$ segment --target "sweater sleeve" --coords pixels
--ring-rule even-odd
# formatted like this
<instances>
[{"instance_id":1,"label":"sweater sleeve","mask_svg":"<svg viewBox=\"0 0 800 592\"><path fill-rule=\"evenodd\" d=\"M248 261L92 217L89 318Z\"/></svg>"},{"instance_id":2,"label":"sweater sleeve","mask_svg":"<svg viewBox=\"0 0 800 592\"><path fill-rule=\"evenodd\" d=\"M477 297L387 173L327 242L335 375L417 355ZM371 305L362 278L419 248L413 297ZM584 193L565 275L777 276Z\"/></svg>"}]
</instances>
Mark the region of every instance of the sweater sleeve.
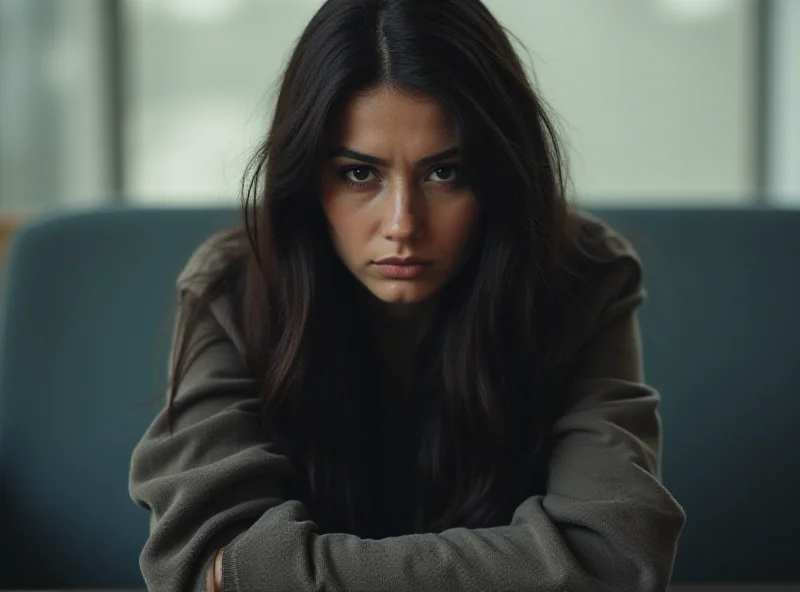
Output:
<instances>
[{"instance_id":1,"label":"sweater sleeve","mask_svg":"<svg viewBox=\"0 0 800 592\"><path fill-rule=\"evenodd\" d=\"M286 458L275 451L261 429L260 406L253 381L247 377L241 353L237 345L238 335L226 329L229 308L223 300L212 304L193 335L188 354L188 363L174 400L172 431L169 426L166 407L159 413L132 453L129 491L133 501L151 511L150 535L140 556L140 566L149 591L204 591L204 574L216 550L228 543L284 498L284 485L291 476L291 467Z\"/></svg>"},{"instance_id":2,"label":"sweater sleeve","mask_svg":"<svg viewBox=\"0 0 800 592\"><path fill-rule=\"evenodd\" d=\"M317 534L314 524L300 503L287 502L271 509L227 547L223 560L226 592L288 592L311 591L347 592L406 591L438 592L444 590L484 592L490 590L543 592L660 591L668 588L678 539L685 513L659 481L661 434L657 393L642 383L639 331L634 311L643 298L637 261L633 273L622 273L604 287L613 289L613 296L595 319L568 392L568 410L554 424L555 445L549 466L546 493L526 499L516 510L510 525L476 530L457 528L437 534L417 534L379 540L367 540L344 534Z\"/></svg>"}]
</instances>

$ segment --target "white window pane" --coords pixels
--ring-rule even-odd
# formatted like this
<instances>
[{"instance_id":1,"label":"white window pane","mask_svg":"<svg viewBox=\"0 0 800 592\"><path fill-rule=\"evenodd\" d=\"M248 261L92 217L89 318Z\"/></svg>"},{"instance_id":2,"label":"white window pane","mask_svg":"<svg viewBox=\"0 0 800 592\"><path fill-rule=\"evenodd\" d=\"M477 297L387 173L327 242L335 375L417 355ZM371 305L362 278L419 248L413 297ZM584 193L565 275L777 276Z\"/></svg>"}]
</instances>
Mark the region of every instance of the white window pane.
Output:
<instances>
[{"instance_id":1,"label":"white window pane","mask_svg":"<svg viewBox=\"0 0 800 592\"><path fill-rule=\"evenodd\" d=\"M101 202L111 197L108 91L104 78L106 72L104 57L101 0L1 0L0 5L0 154L0 206L3 210L30 211L50 207L56 204L83 205Z\"/></svg>"},{"instance_id":2,"label":"white window pane","mask_svg":"<svg viewBox=\"0 0 800 592\"><path fill-rule=\"evenodd\" d=\"M767 192L771 202L786 206L800 207L800 3L796 0L775 0L771 7L772 30L769 40L770 50L769 54L771 74L769 78L771 84L768 90L769 104L768 139Z\"/></svg>"},{"instance_id":3,"label":"white window pane","mask_svg":"<svg viewBox=\"0 0 800 592\"><path fill-rule=\"evenodd\" d=\"M564 0L530 1L488 0L488 4L531 51L535 72L546 100L552 105L567 133L575 188L583 202L739 202L751 199L754 189L755 104L753 0Z\"/></svg>"},{"instance_id":4,"label":"white window pane","mask_svg":"<svg viewBox=\"0 0 800 592\"><path fill-rule=\"evenodd\" d=\"M315 0L127 0L125 4L129 58L127 63L129 72L126 131L126 192L131 200L152 203L188 203L233 202L238 199L238 188L246 162L266 131L268 114L272 104L270 92L296 38L320 4Z\"/></svg>"}]
</instances>

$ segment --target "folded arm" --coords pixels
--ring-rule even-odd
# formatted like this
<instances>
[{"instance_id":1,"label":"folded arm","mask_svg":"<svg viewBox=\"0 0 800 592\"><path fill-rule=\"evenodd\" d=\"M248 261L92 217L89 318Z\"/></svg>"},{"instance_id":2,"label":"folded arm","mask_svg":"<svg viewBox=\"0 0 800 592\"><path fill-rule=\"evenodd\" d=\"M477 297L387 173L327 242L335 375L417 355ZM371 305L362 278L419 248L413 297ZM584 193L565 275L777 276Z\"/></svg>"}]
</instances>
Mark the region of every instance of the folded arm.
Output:
<instances>
[{"instance_id":1,"label":"folded arm","mask_svg":"<svg viewBox=\"0 0 800 592\"><path fill-rule=\"evenodd\" d=\"M130 475L130 493L133 500L151 511L150 535L140 557L140 565L148 590L201 591L206 589L205 575L216 551L253 525L265 512L286 499L285 484L293 478L291 464L265 439L261 423L260 406L254 381L247 376L242 357L239 335L228 326L229 312L224 302L214 303L192 338L188 364L174 401L172 431L169 426L166 408L159 413L133 452Z\"/></svg>"},{"instance_id":2,"label":"folded arm","mask_svg":"<svg viewBox=\"0 0 800 592\"><path fill-rule=\"evenodd\" d=\"M283 484L292 478L291 464L264 440L254 388L241 367L241 355L220 311L213 312L198 342L204 345L181 385L176 401L176 430L169 436L162 412L137 448L132 461L131 492L134 499L152 511L151 535L140 560L150 590L203 590L205 572L216 550L225 545L222 570L225 592L326 592L427 591L571 591L630 590L635 592L666 590L684 514L659 481L660 435L657 393L642 384L638 326L633 312L641 299L639 284L618 291L596 320L568 393L567 411L554 424L555 442L549 468L546 495L529 498L516 509L511 525L475 530L457 528L438 534L418 534L372 541L345 534L321 534L301 502L287 500Z\"/></svg>"},{"instance_id":3,"label":"folded arm","mask_svg":"<svg viewBox=\"0 0 800 592\"><path fill-rule=\"evenodd\" d=\"M226 549L223 565L227 592L324 590L336 592L486 590L596 592L602 590L658 591L667 589L679 533L685 520L682 510L659 482L660 431L657 394L641 383L637 324L633 312L637 297L621 298L608 308L583 356L582 368L568 392L572 406L555 424L556 442L550 464L546 495L529 498L517 508L510 526L471 530L458 528L438 534L418 534L380 540L366 540L346 534L317 534L313 522L301 504L289 501L268 511Z\"/></svg>"}]
</instances>

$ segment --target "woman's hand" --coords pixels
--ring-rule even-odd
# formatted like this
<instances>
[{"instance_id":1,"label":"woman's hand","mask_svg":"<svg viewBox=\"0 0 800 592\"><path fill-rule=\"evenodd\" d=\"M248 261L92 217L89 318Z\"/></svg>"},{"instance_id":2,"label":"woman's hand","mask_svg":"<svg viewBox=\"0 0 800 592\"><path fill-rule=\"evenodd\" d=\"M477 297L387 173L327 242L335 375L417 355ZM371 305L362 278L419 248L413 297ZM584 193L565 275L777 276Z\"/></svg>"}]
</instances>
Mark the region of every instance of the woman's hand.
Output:
<instances>
[{"instance_id":1,"label":"woman's hand","mask_svg":"<svg viewBox=\"0 0 800 592\"><path fill-rule=\"evenodd\" d=\"M222 546L216 553L213 561L209 567L207 572L206 583L207 592L224 592L222 578L222 560L224 549Z\"/></svg>"}]
</instances>

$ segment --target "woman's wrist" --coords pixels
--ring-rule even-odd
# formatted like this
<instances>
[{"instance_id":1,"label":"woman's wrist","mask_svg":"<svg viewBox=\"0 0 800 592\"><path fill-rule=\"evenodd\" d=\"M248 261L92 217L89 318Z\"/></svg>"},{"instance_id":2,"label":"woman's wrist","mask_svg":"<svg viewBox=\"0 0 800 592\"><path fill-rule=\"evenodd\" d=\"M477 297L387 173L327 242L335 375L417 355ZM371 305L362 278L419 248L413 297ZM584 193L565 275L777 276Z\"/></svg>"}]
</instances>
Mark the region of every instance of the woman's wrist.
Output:
<instances>
[{"instance_id":1,"label":"woman's wrist","mask_svg":"<svg viewBox=\"0 0 800 592\"><path fill-rule=\"evenodd\" d=\"M207 592L224 592L222 577L222 560L224 549L222 546L216 553L212 562L209 566L206 576L206 586Z\"/></svg>"}]
</instances>

